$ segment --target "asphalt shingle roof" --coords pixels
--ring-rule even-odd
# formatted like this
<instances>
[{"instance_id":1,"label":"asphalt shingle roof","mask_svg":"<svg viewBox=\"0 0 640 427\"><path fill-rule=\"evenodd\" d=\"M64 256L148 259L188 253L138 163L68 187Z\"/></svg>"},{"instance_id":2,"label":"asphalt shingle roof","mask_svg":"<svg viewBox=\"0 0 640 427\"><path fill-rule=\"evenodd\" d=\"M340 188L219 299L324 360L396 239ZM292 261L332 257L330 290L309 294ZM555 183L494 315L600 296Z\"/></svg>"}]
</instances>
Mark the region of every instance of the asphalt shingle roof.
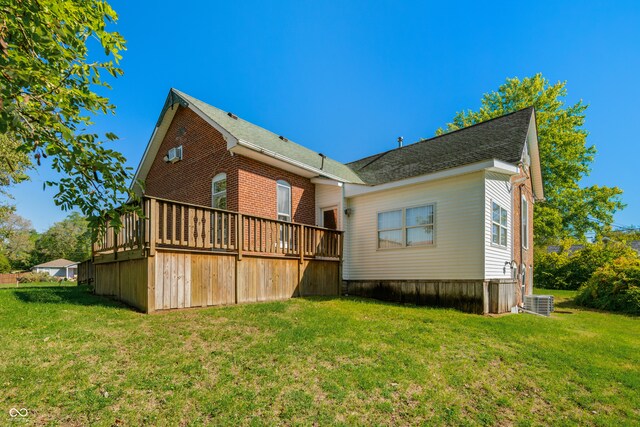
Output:
<instances>
[{"instance_id":1,"label":"asphalt shingle roof","mask_svg":"<svg viewBox=\"0 0 640 427\"><path fill-rule=\"evenodd\" d=\"M436 172L485 160L496 159L514 164L520 162L533 110L533 106L497 118L399 148L364 158L347 164L367 184L376 185Z\"/></svg>"},{"instance_id":2,"label":"asphalt shingle roof","mask_svg":"<svg viewBox=\"0 0 640 427\"><path fill-rule=\"evenodd\" d=\"M188 103L192 104L236 138L243 140L267 150L304 164L318 169L322 168L326 173L340 178L346 182L362 184L363 182L357 174L344 164L326 157L323 164L319 153L297 144L290 140L282 140L279 135L236 116L237 118L232 117L226 112L177 90L172 88L174 93Z\"/></svg>"},{"instance_id":3,"label":"asphalt shingle roof","mask_svg":"<svg viewBox=\"0 0 640 427\"><path fill-rule=\"evenodd\" d=\"M67 266L78 264L77 262L72 261L65 259L58 259L44 263L36 265L33 267L48 268L60 268L69 267Z\"/></svg>"}]
</instances>

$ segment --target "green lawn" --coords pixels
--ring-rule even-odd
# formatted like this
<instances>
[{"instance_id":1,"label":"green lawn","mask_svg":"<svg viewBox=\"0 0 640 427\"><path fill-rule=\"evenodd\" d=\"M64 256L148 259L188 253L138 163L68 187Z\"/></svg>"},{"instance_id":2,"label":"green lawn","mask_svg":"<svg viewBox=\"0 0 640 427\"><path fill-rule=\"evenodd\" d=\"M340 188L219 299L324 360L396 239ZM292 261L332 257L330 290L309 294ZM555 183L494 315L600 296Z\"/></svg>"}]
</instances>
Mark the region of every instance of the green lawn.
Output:
<instances>
[{"instance_id":1,"label":"green lawn","mask_svg":"<svg viewBox=\"0 0 640 427\"><path fill-rule=\"evenodd\" d=\"M8 425L10 408L28 408L27 422L40 425L201 425L205 424L300 425L354 424L363 425L640 425L640 318L576 309L556 291L558 312L549 319L530 315L509 315L492 318L446 310L395 305L360 299L294 299L289 301L218 308L177 311L151 315L140 314L107 299L91 295L84 286L0 289L0 425Z\"/></svg>"},{"instance_id":2,"label":"green lawn","mask_svg":"<svg viewBox=\"0 0 640 427\"><path fill-rule=\"evenodd\" d=\"M76 282L66 281L60 282L37 282L13 284L0 284L0 289L12 288L13 289L19 288L19 289L39 287L68 287L73 286L74 288L77 284Z\"/></svg>"}]
</instances>

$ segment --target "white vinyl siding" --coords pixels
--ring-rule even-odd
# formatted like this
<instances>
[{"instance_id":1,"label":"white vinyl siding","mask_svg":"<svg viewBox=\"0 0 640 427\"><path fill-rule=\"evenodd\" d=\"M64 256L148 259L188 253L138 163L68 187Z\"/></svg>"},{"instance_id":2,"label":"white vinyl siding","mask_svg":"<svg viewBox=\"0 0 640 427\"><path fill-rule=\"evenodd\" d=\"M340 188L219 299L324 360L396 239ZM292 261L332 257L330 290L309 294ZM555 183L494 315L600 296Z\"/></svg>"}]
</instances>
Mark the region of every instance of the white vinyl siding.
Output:
<instances>
[{"instance_id":1,"label":"white vinyl siding","mask_svg":"<svg viewBox=\"0 0 640 427\"><path fill-rule=\"evenodd\" d=\"M372 280L451 279L482 279L484 272L483 222L484 218L484 172L479 172L357 196L348 199L346 208L351 209L351 215L345 219L347 234L345 240L344 277L348 280ZM433 244L408 247L396 250L378 249L378 213L419 207L433 205L434 211Z\"/></svg>"},{"instance_id":2,"label":"white vinyl siding","mask_svg":"<svg viewBox=\"0 0 640 427\"><path fill-rule=\"evenodd\" d=\"M344 210L342 196L342 187L335 185L315 184L315 191L316 221L316 225L322 226L322 210L326 208L337 207L337 226L338 230L343 230L343 214Z\"/></svg>"},{"instance_id":3,"label":"white vinyl siding","mask_svg":"<svg viewBox=\"0 0 640 427\"><path fill-rule=\"evenodd\" d=\"M512 261L512 201L510 176L493 172L486 172L485 177L485 230L484 234L485 246L485 271L484 275L485 279L502 278L511 278L511 270L507 267L505 270L505 263ZM493 243L494 213L493 204L495 203L506 210L506 229L507 231L506 242L501 242L497 244ZM503 246L501 243L507 243Z\"/></svg>"}]
</instances>

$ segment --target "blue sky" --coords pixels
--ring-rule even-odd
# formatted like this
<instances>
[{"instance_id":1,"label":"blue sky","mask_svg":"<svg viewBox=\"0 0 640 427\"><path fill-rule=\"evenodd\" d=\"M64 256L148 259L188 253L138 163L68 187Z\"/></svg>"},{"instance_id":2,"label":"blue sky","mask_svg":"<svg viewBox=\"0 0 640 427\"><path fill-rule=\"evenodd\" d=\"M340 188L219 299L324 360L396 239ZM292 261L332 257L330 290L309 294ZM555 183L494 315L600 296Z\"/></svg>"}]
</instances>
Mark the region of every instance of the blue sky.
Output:
<instances>
[{"instance_id":1,"label":"blue sky","mask_svg":"<svg viewBox=\"0 0 640 427\"><path fill-rule=\"evenodd\" d=\"M115 28L127 38L128 48L121 65L126 74L113 82L109 97L117 106L117 115L97 119L96 131L114 131L121 139L114 147L123 152L135 169L148 141L169 88L174 87L340 161L348 161L395 147L399 134L409 143L432 135L461 109L477 109L482 94L495 89L508 77L526 77L541 71L550 81L567 80L570 104L582 98L588 105L586 128L590 133L588 140L598 151L591 176L584 180L585 185L597 184L622 187L627 208L615 216L616 225L640 224L640 189L636 164L640 156L640 140L636 127L640 116L638 75L640 71L640 3L619 1L613 7L610 2L470 2L332 1L253 1L129 2L121 0L110 2L121 17ZM53 204L53 190L42 191L43 182L53 175L43 167L32 174L32 181L14 188L18 213L31 220L39 232L67 215Z\"/></svg>"}]
</instances>

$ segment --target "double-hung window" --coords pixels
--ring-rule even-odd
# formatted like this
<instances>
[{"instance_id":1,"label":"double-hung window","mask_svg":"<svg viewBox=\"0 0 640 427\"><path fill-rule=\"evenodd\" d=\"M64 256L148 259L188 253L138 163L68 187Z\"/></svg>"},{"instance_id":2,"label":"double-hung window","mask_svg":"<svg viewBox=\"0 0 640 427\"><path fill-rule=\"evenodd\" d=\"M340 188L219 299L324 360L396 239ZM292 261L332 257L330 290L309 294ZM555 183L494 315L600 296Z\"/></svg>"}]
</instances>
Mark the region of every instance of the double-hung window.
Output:
<instances>
[{"instance_id":1,"label":"double-hung window","mask_svg":"<svg viewBox=\"0 0 640 427\"><path fill-rule=\"evenodd\" d=\"M213 178L212 183L212 207L218 209L227 209L227 181L225 173L219 173Z\"/></svg>"},{"instance_id":2,"label":"double-hung window","mask_svg":"<svg viewBox=\"0 0 640 427\"><path fill-rule=\"evenodd\" d=\"M528 212L529 210L528 201L522 196L521 213L521 232L522 246L524 249L528 249L529 229L529 222L528 220L529 216Z\"/></svg>"},{"instance_id":3,"label":"double-hung window","mask_svg":"<svg viewBox=\"0 0 640 427\"><path fill-rule=\"evenodd\" d=\"M212 207L216 209L227 209L227 180L226 173L219 173L212 179ZM224 242L228 242L229 236L228 231L228 227L225 226L225 217L227 221L229 217L220 212L213 212L211 219L211 229L213 232L211 238L213 243L220 245Z\"/></svg>"},{"instance_id":4,"label":"double-hung window","mask_svg":"<svg viewBox=\"0 0 640 427\"><path fill-rule=\"evenodd\" d=\"M291 222L291 213L292 209L291 204L291 187L289 183L283 180L277 180L277 218L282 221ZM281 248L286 248L291 237L289 231L289 227L283 224L279 224L280 232L280 244Z\"/></svg>"},{"instance_id":5,"label":"double-hung window","mask_svg":"<svg viewBox=\"0 0 640 427\"><path fill-rule=\"evenodd\" d=\"M508 214L507 210L503 208L495 202L492 202L492 242L493 244L506 247L507 246Z\"/></svg>"},{"instance_id":6,"label":"double-hung window","mask_svg":"<svg viewBox=\"0 0 640 427\"><path fill-rule=\"evenodd\" d=\"M290 184L282 180L277 180L277 212L278 220L286 221L291 222L291 188Z\"/></svg>"},{"instance_id":7,"label":"double-hung window","mask_svg":"<svg viewBox=\"0 0 640 427\"><path fill-rule=\"evenodd\" d=\"M400 209L378 213L378 249L398 248L412 246L432 245L434 241L435 211L433 203L428 205Z\"/></svg>"}]
</instances>

